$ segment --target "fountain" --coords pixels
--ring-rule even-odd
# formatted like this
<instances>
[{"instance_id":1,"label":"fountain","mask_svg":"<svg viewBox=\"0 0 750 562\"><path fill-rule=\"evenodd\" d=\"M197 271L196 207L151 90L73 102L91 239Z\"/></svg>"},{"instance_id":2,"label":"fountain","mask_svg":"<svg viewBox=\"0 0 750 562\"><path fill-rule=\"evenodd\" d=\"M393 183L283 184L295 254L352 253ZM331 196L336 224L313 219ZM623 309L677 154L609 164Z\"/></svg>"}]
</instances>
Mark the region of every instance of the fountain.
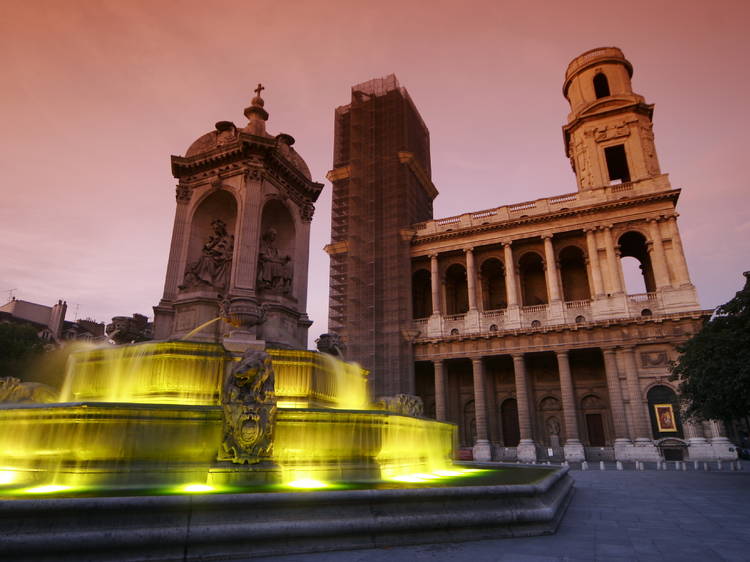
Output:
<instances>
[{"instance_id":1,"label":"fountain","mask_svg":"<svg viewBox=\"0 0 750 562\"><path fill-rule=\"evenodd\" d=\"M260 84L245 114L250 121L242 130L226 120L194 142L183 157L172 156L172 171L178 179L175 221L163 297L154 310L154 341L90 349L72 354L57 401L47 402L45 391L11 382L6 396L37 397L44 402L0 404L0 558L18 560L166 560L213 559L399 544L554 533L574 490L566 469L453 463L456 426L423 417L418 399L403 394L373 402L368 395L367 372L342 360L336 343L324 338L325 353L304 350L310 323L305 310L310 223L322 184L314 183L289 134L269 135ZM117 334L128 339L131 331L124 324Z\"/></svg>"},{"instance_id":2,"label":"fountain","mask_svg":"<svg viewBox=\"0 0 750 562\"><path fill-rule=\"evenodd\" d=\"M309 482L398 480L416 474L449 469L455 430L454 425L374 409L367 396L366 371L316 351L273 349L233 355L214 342L166 341L96 349L72 354L58 402L0 409L0 464L6 495L23 494L38 488L60 491L112 493L116 489L147 489L159 486L203 485L212 487ZM261 378L267 377L268 390L259 402Z\"/></svg>"}]
</instances>

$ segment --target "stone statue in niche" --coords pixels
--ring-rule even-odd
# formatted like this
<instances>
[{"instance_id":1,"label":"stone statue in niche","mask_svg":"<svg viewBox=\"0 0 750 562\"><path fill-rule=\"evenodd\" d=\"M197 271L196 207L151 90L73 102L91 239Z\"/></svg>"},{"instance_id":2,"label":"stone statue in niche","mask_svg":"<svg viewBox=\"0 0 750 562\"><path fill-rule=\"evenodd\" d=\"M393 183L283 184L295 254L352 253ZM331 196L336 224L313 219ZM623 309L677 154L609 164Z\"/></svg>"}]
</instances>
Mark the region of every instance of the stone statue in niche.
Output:
<instances>
[{"instance_id":1,"label":"stone statue in niche","mask_svg":"<svg viewBox=\"0 0 750 562\"><path fill-rule=\"evenodd\" d=\"M208 287L220 290L227 288L234 247L234 236L229 234L225 223L219 219L215 219L211 224L213 231L208 240L203 246L201 256L198 260L188 265L183 282L179 288L183 290L193 288Z\"/></svg>"},{"instance_id":2,"label":"stone statue in niche","mask_svg":"<svg viewBox=\"0 0 750 562\"><path fill-rule=\"evenodd\" d=\"M276 408L274 388L275 378L270 356L263 351L248 350L225 378L222 391L223 425L223 438L218 457L219 461L229 461L239 464L253 464L271 459L273 440L273 430Z\"/></svg>"},{"instance_id":3,"label":"stone statue in niche","mask_svg":"<svg viewBox=\"0 0 750 562\"><path fill-rule=\"evenodd\" d=\"M259 289L287 295L291 292L293 275L293 266L291 256L287 255L282 256L276 244L277 234L275 228L269 228L263 235L259 255L257 283Z\"/></svg>"},{"instance_id":4,"label":"stone statue in niche","mask_svg":"<svg viewBox=\"0 0 750 562\"><path fill-rule=\"evenodd\" d=\"M547 419L546 425L549 437L551 447L560 447L560 435L561 427L559 422L555 417L551 417Z\"/></svg>"}]
</instances>

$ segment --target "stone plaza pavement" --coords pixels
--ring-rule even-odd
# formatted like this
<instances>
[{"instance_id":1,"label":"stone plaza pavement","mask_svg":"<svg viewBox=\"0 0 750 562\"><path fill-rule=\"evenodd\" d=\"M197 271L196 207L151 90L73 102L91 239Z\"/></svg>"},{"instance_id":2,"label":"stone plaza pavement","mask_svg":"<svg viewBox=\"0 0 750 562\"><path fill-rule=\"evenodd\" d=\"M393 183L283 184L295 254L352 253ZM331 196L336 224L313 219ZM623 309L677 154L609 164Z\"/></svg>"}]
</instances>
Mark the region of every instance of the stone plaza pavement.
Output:
<instances>
[{"instance_id":1,"label":"stone plaza pavement","mask_svg":"<svg viewBox=\"0 0 750 562\"><path fill-rule=\"evenodd\" d=\"M750 561L750 462L744 461L742 472L716 471L714 462L710 472L690 470L686 472L670 470L616 471L612 465L606 470L572 471L577 491L556 534L551 536L384 548L259 558L271 562L345 562L406 561L453 562L466 559L472 562L501 561L535 562L550 561L627 560L650 561L710 561L717 560Z\"/></svg>"}]
</instances>

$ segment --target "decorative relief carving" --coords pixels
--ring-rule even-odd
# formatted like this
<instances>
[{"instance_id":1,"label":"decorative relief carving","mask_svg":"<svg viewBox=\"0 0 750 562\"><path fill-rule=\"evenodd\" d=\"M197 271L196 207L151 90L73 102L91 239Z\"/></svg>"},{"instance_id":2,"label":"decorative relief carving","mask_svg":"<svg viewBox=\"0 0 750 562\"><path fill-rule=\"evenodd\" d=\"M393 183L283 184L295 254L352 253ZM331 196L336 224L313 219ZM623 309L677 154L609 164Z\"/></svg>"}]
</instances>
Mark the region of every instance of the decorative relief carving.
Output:
<instances>
[{"instance_id":1,"label":"decorative relief carving","mask_svg":"<svg viewBox=\"0 0 750 562\"><path fill-rule=\"evenodd\" d=\"M646 166L648 173L653 176L659 174L659 169L654 142L653 127L651 123L647 124L648 125L641 124L640 128L643 148Z\"/></svg>"},{"instance_id":2,"label":"decorative relief carving","mask_svg":"<svg viewBox=\"0 0 750 562\"><path fill-rule=\"evenodd\" d=\"M650 352L640 352L641 364L643 368L652 368L668 366L669 362L668 356L666 351L654 351Z\"/></svg>"},{"instance_id":3,"label":"decorative relief carving","mask_svg":"<svg viewBox=\"0 0 750 562\"><path fill-rule=\"evenodd\" d=\"M274 390L275 378L270 356L263 351L249 350L244 354L239 362L225 378L222 391L223 423L223 439L218 457L219 461L229 461L239 464L254 464L271 458L273 442L273 431L276 408L276 403Z\"/></svg>"},{"instance_id":4,"label":"decorative relief carving","mask_svg":"<svg viewBox=\"0 0 750 562\"><path fill-rule=\"evenodd\" d=\"M392 396L380 397L376 404L375 408L391 412L410 416L421 417L424 415L424 405L422 399L418 396L406 394L399 394Z\"/></svg>"},{"instance_id":5,"label":"decorative relief carving","mask_svg":"<svg viewBox=\"0 0 750 562\"><path fill-rule=\"evenodd\" d=\"M201 257L195 262L188 265L183 282L179 287L182 290L203 287L209 287L219 290L223 290L227 287L234 247L234 236L229 234L226 229L226 225L221 219L217 219L212 222L213 232L203 247Z\"/></svg>"},{"instance_id":6,"label":"decorative relief carving","mask_svg":"<svg viewBox=\"0 0 750 562\"><path fill-rule=\"evenodd\" d=\"M312 203L308 202L301 206L299 210L301 219L305 222L311 222L315 211L315 207Z\"/></svg>"},{"instance_id":7,"label":"decorative relief carving","mask_svg":"<svg viewBox=\"0 0 750 562\"><path fill-rule=\"evenodd\" d=\"M585 143L582 139L575 143L573 150L576 163L576 167L581 187L593 187L593 180L589 156L588 152L585 147Z\"/></svg>"},{"instance_id":8,"label":"decorative relief carving","mask_svg":"<svg viewBox=\"0 0 750 562\"><path fill-rule=\"evenodd\" d=\"M594 137L597 143L617 138L625 137L630 135L630 128L626 122L606 125L594 128Z\"/></svg>"},{"instance_id":9,"label":"decorative relief carving","mask_svg":"<svg viewBox=\"0 0 750 562\"><path fill-rule=\"evenodd\" d=\"M57 401L59 392L52 387L38 382L24 382L15 377L4 377L0 379L0 403L49 403Z\"/></svg>"},{"instance_id":10,"label":"decorative relief carving","mask_svg":"<svg viewBox=\"0 0 750 562\"><path fill-rule=\"evenodd\" d=\"M179 183L176 187L176 199L178 203L185 203L189 202L191 198L192 192L191 188L187 186Z\"/></svg>"}]
</instances>

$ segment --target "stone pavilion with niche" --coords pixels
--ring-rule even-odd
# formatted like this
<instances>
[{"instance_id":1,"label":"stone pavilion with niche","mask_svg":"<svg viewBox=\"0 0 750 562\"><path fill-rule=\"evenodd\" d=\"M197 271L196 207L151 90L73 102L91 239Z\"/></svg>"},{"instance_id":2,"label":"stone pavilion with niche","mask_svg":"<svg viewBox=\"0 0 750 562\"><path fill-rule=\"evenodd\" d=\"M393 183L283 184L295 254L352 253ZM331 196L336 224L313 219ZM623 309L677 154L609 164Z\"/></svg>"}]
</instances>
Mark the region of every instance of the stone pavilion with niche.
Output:
<instances>
[{"instance_id":1,"label":"stone pavilion with niche","mask_svg":"<svg viewBox=\"0 0 750 562\"><path fill-rule=\"evenodd\" d=\"M265 130L268 117L261 94L263 88L259 85L250 106L244 110L249 122L242 129L229 121L217 122L214 129L194 141L183 156L172 156L172 171L178 182L176 190L176 211L163 297L155 309L155 339L176 339L221 316L233 319L231 329L223 322L214 322L190 337L195 340L221 341L227 349L240 352L252 347L261 348L267 343L277 347L306 348L308 327L312 324L306 313L310 226L316 201L323 186L313 181L306 163L294 148L294 138L287 133L272 135Z\"/></svg>"}]
</instances>

